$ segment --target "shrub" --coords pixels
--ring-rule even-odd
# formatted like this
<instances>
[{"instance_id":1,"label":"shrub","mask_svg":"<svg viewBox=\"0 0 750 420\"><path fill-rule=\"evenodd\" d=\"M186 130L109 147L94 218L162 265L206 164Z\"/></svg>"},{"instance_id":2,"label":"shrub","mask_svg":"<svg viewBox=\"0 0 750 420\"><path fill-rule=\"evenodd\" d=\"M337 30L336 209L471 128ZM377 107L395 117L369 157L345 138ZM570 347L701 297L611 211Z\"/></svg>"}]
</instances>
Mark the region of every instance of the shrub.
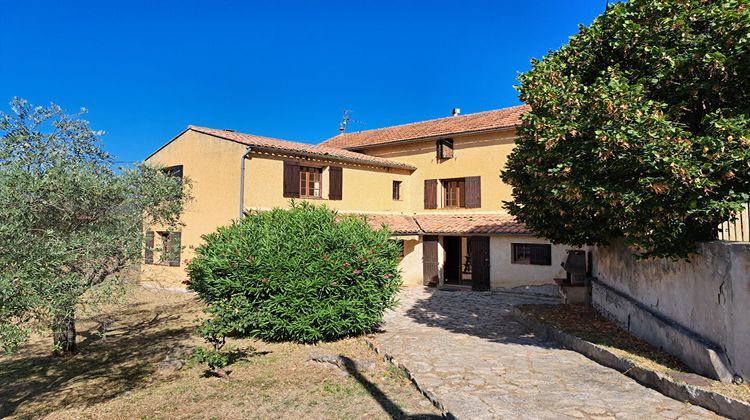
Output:
<instances>
[{"instance_id":1,"label":"shrub","mask_svg":"<svg viewBox=\"0 0 750 420\"><path fill-rule=\"evenodd\" d=\"M716 238L718 224L731 218L750 197L750 5L747 0L708 1L700 0L632 0L612 5L605 14L571 38L569 44L532 63L532 69L521 76L520 96L533 110L524 116L517 144L509 159L502 179L513 187L514 203L506 203L510 212L539 234L555 242L576 245L605 244L614 237L623 237L645 257L686 258L698 241Z\"/></svg>"},{"instance_id":2,"label":"shrub","mask_svg":"<svg viewBox=\"0 0 750 420\"><path fill-rule=\"evenodd\" d=\"M204 335L215 341L217 336L233 335L250 336L269 341L293 341L307 343L329 340L370 332L379 323L385 310L394 306L396 293L401 283L397 268L399 249L386 228L374 230L359 216L342 217L325 207L293 202L290 208L248 213L244 218L205 236L205 243L197 248L197 256L188 264L189 289L196 291L208 305L207 312L213 316L204 326Z\"/></svg>"}]
</instances>

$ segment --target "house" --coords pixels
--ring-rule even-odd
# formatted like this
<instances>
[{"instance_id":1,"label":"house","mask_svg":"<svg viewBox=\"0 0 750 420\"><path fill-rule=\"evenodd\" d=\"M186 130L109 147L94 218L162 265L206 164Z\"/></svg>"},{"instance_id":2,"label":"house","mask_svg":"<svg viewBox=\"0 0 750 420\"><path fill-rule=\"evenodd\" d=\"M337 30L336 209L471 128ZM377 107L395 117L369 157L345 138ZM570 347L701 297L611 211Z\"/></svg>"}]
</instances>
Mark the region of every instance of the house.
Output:
<instances>
[{"instance_id":1,"label":"house","mask_svg":"<svg viewBox=\"0 0 750 420\"><path fill-rule=\"evenodd\" d=\"M203 235L239 217L242 210L255 209L261 210L288 206L290 199L312 201L346 213L362 214L373 226L388 225L397 240L403 241L403 256L399 266L406 285L450 286L483 289L548 284L562 273L560 264L568 247L552 244L533 235L502 208L503 201L511 200L511 188L500 180L500 172L515 144L516 130L526 106L508 108L358 132L341 133L317 145L286 141L227 130L190 126L146 159L147 163L164 165L172 175L190 177L194 200L184 212L182 232L166 232L152 227L147 234L147 242L159 241L168 249L182 250L179 257L161 258L149 251L142 269L142 281L174 286L186 278L185 261L191 258Z\"/></svg>"}]
</instances>

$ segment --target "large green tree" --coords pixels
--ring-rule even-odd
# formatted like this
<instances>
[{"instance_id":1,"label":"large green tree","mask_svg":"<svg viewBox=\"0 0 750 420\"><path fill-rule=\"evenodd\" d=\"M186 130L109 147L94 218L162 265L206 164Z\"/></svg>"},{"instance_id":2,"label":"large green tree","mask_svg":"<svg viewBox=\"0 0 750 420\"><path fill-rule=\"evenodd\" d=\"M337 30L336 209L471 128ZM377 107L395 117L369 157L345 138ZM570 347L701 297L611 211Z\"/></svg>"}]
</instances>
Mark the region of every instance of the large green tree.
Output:
<instances>
[{"instance_id":1,"label":"large green tree","mask_svg":"<svg viewBox=\"0 0 750 420\"><path fill-rule=\"evenodd\" d=\"M533 109L524 116L516 146L501 177L513 187L514 202L505 203L510 212L538 233L557 243L582 244L605 244L615 237L623 237L644 257L686 258L694 249L696 241L715 239L718 224L731 218L750 197L750 0L632 0L615 4L588 27L583 27L565 46L532 63L532 69L520 77L520 97Z\"/></svg>"},{"instance_id":2,"label":"large green tree","mask_svg":"<svg viewBox=\"0 0 750 420\"><path fill-rule=\"evenodd\" d=\"M167 176L157 168L139 166L129 169L117 168L112 159L100 146L100 132L93 131L80 114L68 115L57 106L33 107L23 100L13 99L10 114L0 113L0 347L10 352L18 348L33 331L52 331L55 352L62 354L76 351L75 322L77 308L95 306L111 298L127 276L120 275L139 261L142 252L144 223L176 226L185 197L180 181Z\"/></svg>"}]
</instances>

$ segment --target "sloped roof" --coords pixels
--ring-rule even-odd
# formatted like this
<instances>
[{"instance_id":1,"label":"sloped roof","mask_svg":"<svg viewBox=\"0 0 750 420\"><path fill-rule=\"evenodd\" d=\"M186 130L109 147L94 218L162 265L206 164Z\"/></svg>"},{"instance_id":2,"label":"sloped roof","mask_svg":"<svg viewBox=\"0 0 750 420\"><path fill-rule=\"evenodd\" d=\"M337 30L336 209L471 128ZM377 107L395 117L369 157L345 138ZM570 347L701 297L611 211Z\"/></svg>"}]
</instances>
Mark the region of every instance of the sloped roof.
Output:
<instances>
[{"instance_id":1,"label":"sloped roof","mask_svg":"<svg viewBox=\"0 0 750 420\"><path fill-rule=\"evenodd\" d=\"M187 129L220 138L252 146L255 150L285 152L294 155L298 155L350 162L381 167L385 167L415 170L414 166L404 163L332 147L295 142L248 134L227 130L215 129L190 125Z\"/></svg>"},{"instance_id":2,"label":"sloped roof","mask_svg":"<svg viewBox=\"0 0 750 420\"><path fill-rule=\"evenodd\" d=\"M371 214L363 215L366 219L369 225L374 229L378 229L385 225L390 229L391 233L398 234L417 234L421 233L421 229L412 216L404 215L393 215Z\"/></svg>"},{"instance_id":3,"label":"sloped roof","mask_svg":"<svg viewBox=\"0 0 750 420\"><path fill-rule=\"evenodd\" d=\"M384 225L388 227L393 234L489 234L524 235L532 233L522 223L517 221L513 216L505 214L420 214L416 215L390 214L357 214L356 216L364 217L373 229L378 229Z\"/></svg>"},{"instance_id":4,"label":"sloped roof","mask_svg":"<svg viewBox=\"0 0 750 420\"><path fill-rule=\"evenodd\" d=\"M513 216L504 214L430 214L428 215L416 215L415 218L420 227L422 232L428 234L531 234L524 224L516 220Z\"/></svg>"},{"instance_id":5,"label":"sloped roof","mask_svg":"<svg viewBox=\"0 0 750 420\"><path fill-rule=\"evenodd\" d=\"M334 147L351 150L362 149L368 147L396 142L487 131L514 127L520 124L522 114L530 110L530 106L524 105L507 108L431 120L377 129L340 134L323 142L320 146Z\"/></svg>"}]
</instances>

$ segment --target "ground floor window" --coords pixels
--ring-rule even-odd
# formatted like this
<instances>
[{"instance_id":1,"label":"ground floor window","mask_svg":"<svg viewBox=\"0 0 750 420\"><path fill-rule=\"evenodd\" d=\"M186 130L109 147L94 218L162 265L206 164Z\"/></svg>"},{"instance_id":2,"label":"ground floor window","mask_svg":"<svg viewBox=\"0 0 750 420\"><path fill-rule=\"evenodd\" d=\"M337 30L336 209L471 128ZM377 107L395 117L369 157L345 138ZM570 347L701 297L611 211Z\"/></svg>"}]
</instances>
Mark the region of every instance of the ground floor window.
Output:
<instances>
[{"instance_id":1,"label":"ground floor window","mask_svg":"<svg viewBox=\"0 0 750 420\"><path fill-rule=\"evenodd\" d=\"M534 244L512 243L512 264L519 264L542 265L551 265L551 245L547 244Z\"/></svg>"},{"instance_id":2,"label":"ground floor window","mask_svg":"<svg viewBox=\"0 0 750 420\"><path fill-rule=\"evenodd\" d=\"M158 232L148 231L145 236L145 246L144 263L151 264L175 266L180 266L181 252L181 232L174 232L162 231ZM158 246L155 242L157 237L159 241Z\"/></svg>"}]
</instances>

